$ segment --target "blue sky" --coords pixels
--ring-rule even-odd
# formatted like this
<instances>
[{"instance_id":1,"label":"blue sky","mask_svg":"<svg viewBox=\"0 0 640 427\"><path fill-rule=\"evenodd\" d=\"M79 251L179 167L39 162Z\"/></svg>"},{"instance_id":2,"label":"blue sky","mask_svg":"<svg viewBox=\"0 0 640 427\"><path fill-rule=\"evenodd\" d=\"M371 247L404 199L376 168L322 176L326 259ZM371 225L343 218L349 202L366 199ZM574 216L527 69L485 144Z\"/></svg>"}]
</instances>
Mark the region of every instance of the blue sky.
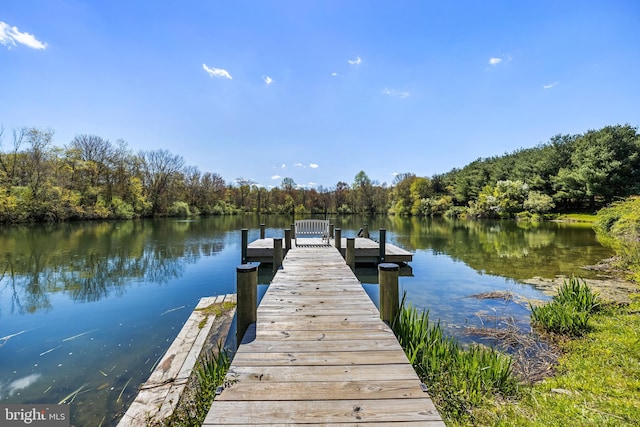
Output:
<instances>
[{"instance_id":1,"label":"blue sky","mask_svg":"<svg viewBox=\"0 0 640 427\"><path fill-rule=\"evenodd\" d=\"M341 180L350 184L361 169L379 183L391 183L395 174L411 172L423 177L445 172L478 159L536 145L557 134L574 134L615 124L640 125L640 0L572 1L502 1L260 0L248 1L0 0L0 123L5 128L5 149L13 129L24 126L53 129L55 146L66 146L76 134L94 134L113 141L124 139L132 151L166 149L205 172L216 172L229 182L241 177L268 187L280 184L288 176L300 185L332 187Z\"/></svg>"}]
</instances>

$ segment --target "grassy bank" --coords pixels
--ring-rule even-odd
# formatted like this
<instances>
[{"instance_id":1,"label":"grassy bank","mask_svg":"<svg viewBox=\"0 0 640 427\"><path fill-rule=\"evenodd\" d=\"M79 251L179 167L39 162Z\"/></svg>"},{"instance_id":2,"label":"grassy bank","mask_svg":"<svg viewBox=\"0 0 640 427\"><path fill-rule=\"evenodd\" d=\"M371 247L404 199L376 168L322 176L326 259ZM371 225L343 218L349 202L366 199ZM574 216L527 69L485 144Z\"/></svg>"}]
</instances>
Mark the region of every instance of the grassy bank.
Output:
<instances>
[{"instance_id":1,"label":"grassy bank","mask_svg":"<svg viewBox=\"0 0 640 427\"><path fill-rule=\"evenodd\" d=\"M463 348L452 339L443 337L439 324L429 324L428 313L420 313L411 308L403 308L393 327L399 340L421 379L429 388L429 392L448 426L637 426L640 419L640 294L632 295L630 305L600 305L596 299L591 298L577 280L568 283L567 289L573 291L575 298L569 303L563 293L549 305L554 314L536 321L537 327L563 354L555 368L555 374L534 384L525 383L515 376L511 358L495 350L482 347ZM585 322L565 321L569 315L583 316L575 305L579 302L589 313ZM560 329L563 333L551 332L558 318L573 327ZM566 306L567 314L559 314L561 306Z\"/></svg>"},{"instance_id":2,"label":"grassy bank","mask_svg":"<svg viewBox=\"0 0 640 427\"><path fill-rule=\"evenodd\" d=\"M513 426L637 426L640 419L640 295L634 295L630 305L622 307L607 307L593 315L590 323L592 331L579 338L560 342L559 346L566 353L560 360L556 375L532 386L521 387L518 399L513 401L494 400L494 406L488 406L475 414L478 425Z\"/></svg>"},{"instance_id":3,"label":"grassy bank","mask_svg":"<svg viewBox=\"0 0 640 427\"><path fill-rule=\"evenodd\" d=\"M578 213L572 213L570 214L560 214L554 217L554 220L559 221L566 222L570 222L585 223L592 224L596 222L597 218L596 214Z\"/></svg>"},{"instance_id":4,"label":"grassy bank","mask_svg":"<svg viewBox=\"0 0 640 427\"><path fill-rule=\"evenodd\" d=\"M630 277L637 283L640 283L640 197L631 197L623 201L613 204L609 207L598 212L597 221L594 225L599 241L603 244L612 248L616 253L618 261L617 267L630 273Z\"/></svg>"}]
</instances>

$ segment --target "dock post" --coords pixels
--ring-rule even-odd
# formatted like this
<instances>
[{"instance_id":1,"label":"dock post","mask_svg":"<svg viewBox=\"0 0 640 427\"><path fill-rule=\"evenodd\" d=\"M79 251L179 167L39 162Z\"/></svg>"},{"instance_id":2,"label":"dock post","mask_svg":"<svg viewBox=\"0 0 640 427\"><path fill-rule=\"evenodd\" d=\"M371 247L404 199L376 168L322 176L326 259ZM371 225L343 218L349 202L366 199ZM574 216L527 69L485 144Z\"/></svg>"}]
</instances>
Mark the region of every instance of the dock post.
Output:
<instances>
[{"instance_id":1,"label":"dock post","mask_svg":"<svg viewBox=\"0 0 640 427\"><path fill-rule=\"evenodd\" d=\"M265 239L265 224L260 224L260 239Z\"/></svg>"},{"instance_id":2,"label":"dock post","mask_svg":"<svg viewBox=\"0 0 640 427\"><path fill-rule=\"evenodd\" d=\"M283 238L273 238L274 245L273 256L273 272L276 273L282 264L283 256Z\"/></svg>"},{"instance_id":3,"label":"dock post","mask_svg":"<svg viewBox=\"0 0 640 427\"><path fill-rule=\"evenodd\" d=\"M397 314L399 306L399 291L398 287L399 267L397 264L391 263L382 263L378 265L380 294L380 319L388 323L391 323Z\"/></svg>"},{"instance_id":4,"label":"dock post","mask_svg":"<svg viewBox=\"0 0 640 427\"><path fill-rule=\"evenodd\" d=\"M331 223L330 222L329 229L329 237L332 238L334 237L334 231L335 225Z\"/></svg>"},{"instance_id":5,"label":"dock post","mask_svg":"<svg viewBox=\"0 0 640 427\"><path fill-rule=\"evenodd\" d=\"M292 230L290 229L284 229L285 249L285 253L287 253L292 247L292 243L291 245L292 239Z\"/></svg>"},{"instance_id":6,"label":"dock post","mask_svg":"<svg viewBox=\"0 0 640 427\"><path fill-rule=\"evenodd\" d=\"M364 223L362 229L363 227L363 232L362 237L367 238L369 238L370 237L368 228L368 224Z\"/></svg>"},{"instance_id":7,"label":"dock post","mask_svg":"<svg viewBox=\"0 0 640 427\"><path fill-rule=\"evenodd\" d=\"M386 254L386 229L380 229L379 232L379 263L383 263L385 262Z\"/></svg>"},{"instance_id":8,"label":"dock post","mask_svg":"<svg viewBox=\"0 0 640 427\"><path fill-rule=\"evenodd\" d=\"M237 267L237 324L236 338L237 346L239 346L249 325L256 322L257 318L257 291L258 269L258 264L242 264Z\"/></svg>"},{"instance_id":9,"label":"dock post","mask_svg":"<svg viewBox=\"0 0 640 427\"><path fill-rule=\"evenodd\" d=\"M346 241L346 263L354 272L355 268L355 238L347 238Z\"/></svg>"},{"instance_id":10,"label":"dock post","mask_svg":"<svg viewBox=\"0 0 640 427\"><path fill-rule=\"evenodd\" d=\"M241 229L241 236L242 241L241 246L241 264L247 264L247 259L248 237L248 229Z\"/></svg>"},{"instance_id":11,"label":"dock post","mask_svg":"<svg viewBox=\"0 0 640 427\"><path fill-rule=\"evenodd\" d=\"M334 244L338 251L341 251L341 231L343 231L339 228L337 228L334 230L335 234L335 240Z\"/></svg>"}]
</instances>

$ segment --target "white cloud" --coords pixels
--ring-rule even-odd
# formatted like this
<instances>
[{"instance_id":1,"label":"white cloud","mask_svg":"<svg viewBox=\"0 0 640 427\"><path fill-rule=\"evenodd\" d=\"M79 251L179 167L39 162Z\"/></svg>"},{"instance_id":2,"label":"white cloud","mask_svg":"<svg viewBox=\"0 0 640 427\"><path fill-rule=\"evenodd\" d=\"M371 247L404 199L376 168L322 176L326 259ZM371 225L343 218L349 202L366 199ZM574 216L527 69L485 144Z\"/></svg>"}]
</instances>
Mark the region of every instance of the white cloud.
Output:
<instances>
[{"instance_id":1,"label":"white cloud","mask_svg":"<svg viewBox=\"0 0 640 427\"><path fill-rule=\"evenodd\" d=\"M394 89L384 88L381 92L386 95L399 97L401 98L405 98L410 96L410 93L406 91L398 91Z\"/></svg>"},{"instance_id":2,"label":"white cloud","mask_svg":"<svg viewBox=\"0 0 640 427\"><path fill-rule=\"evenodd\" d=\"M359 56L355 58L357 59L352 60L348 60L348 63L352 65L360 65L362 62L361 58Z\"/></svg>"},{"instance_id":3,"label":"white cloud","mask_svg":"<svg viewBox=\"0 0 640 427\"><path fill-rule=\"evenodd\" d=\"M281 178L281 176L276 174L277 175L273 175L271 178L272 180L276 180Z\"/></svg>"},{"instance_id":4,"label":"white cloud","mask_svg":"<svg viewBox=\"0 0 640 427\"><path fill-rule=\"evenodd\" d=\"M314 169L319 167L319 165L314 163L310 163L309 166L310 168Z\"/></svg>"},{"instance_id":5,"label":"white cloud","mask_svg":"<svg viewBox=\"0 0 640 427\"><path fill-rule=\"evenodd\" d=\"M211 76L209 77L219 77L217 78L223 77L228 79L232 79L232 77L227 70L219 68L211 68L207 66L207 65L203 63L202 65L204 70Z\"/></svg>"},{"instance_id":6,"label":"white cloud","mask_svg":"<svg viewBox=\"0 0 640 427\"><path fill-rule=\"evenodd\" d=\"M0 43L10 48L16 46L16 43L22 44L33 49L44 49L48 46L46 44L36 39L34 35L24 32L19 31L17 27L8 25L7 23L0 21Z\"/></svg>"},{"instance_id":7,"label":"white cloud","mask_svg":"<svg viewBox=\"0 0 640 427\"><path fill-rule=\"evenodd\" d=\"M331 76L335 77L339 75L337 72L333 72L332 74L331 72Z\"/></svg>"},{"instance_id":8,"label":"white cloud","mask_svg":"<svg viewBox=\"0 0 640 427\"><path fill-rule=\"evenodd\" d=\"M295 163L294 166L296 167L300 167L304 168L304 165L301 163Z\"/></svg>"},{"instance_id":9,"label":"white cloud","mask_svg":"<svg viewBox=\"0 0 640 427\"><path fill-rule=\"evenodd\" d=\"M392 172L391 175L394 176L394 177L399 175L401 173L397 172Z\"/></svg>"},{"instance_id":10,"label":"white cloud","mask_svg":"<svg viewBox=\"0 0 640 427\"><path fill-rule=\"evenodd\" d=\"M269 76L264 76L263 79L265 83L267 86L273 83L273 79Z\"/></svg>"},{"instance_id":11,"label":"white cloud","mask_svg":"<svg viewBox=\"0 0 640 427\"><path fill-rule=\"evenodd\" d=\"M286 169L286 167L287 167L285 163L284 162L281 166L282 169Z\"/></svg>"},{"instance_id":12,"label":"white cloud","mask_svg":"<svg viewBox=\"0 0 640 427\"><path fill-rule=\"evenodd\" d=\"M500 64L510 62L513 58L509 55L503 55L500 57L491 57L488 62L489 65L494 67Z\"/></svg>"},{"instance_id":13,"label":"white cloud","mask_svg":"<svg viewBox=\"0 0 640 427\"><path fill-rule=\"evenodd\" d=\"M560 83L556 81L556 82L551 83L549 84L543 85L544 90L545 89L549 89L554 87L558 85Z\"/></svg>"}]
</instances>

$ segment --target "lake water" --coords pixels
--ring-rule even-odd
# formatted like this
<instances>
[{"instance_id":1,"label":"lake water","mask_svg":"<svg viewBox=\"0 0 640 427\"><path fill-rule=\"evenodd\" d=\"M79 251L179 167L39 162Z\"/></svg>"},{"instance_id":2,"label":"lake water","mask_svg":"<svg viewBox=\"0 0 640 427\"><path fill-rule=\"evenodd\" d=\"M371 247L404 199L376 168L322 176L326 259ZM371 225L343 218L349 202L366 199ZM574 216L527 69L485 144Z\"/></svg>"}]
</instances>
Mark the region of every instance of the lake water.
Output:
<instances>
[{"instance_id":1,"label":"lake water","mask_svg":"<svg viewBox=\"0 0 640 427\"><path fill-rule=\"evenodd\" d=\"M78 426L115 426L160 357L164 354L201 297L235 292L235 270L240 261L241 228L249 228L249 241L259 238L259 223L267 224L267 237L281 237L293 218L280 216L230 216L185 220L175 219L55 224L0 229L0 403L54 403L71 400L72 423ZM364 218L350 216L330 219L348 237L354 237L364 222L368 223L372 238L377 239L379 228L387 228L387 241L415 253L410 275L400 277L401 292L406 290L408 302L422 309L429 309L433 320L440 319L450 333L465 341L473 338L464 333L464 327L485 325L507 316L526 329L530 318L525 305L501 300L479 300L468 296L483 292L508 290L528 298L546 299L539 291L521 281L535 276L550 277L560 274L587 277L591 274L580 268L612 255L609 249L601 247L589 226L556 223L526 224L511 222L477 222L385 217ZM378 302L376 267L358 267L356 274L373 300ZM262 294L271 278L271 268L263 268L259 280Z\"/></svg>"}]
</instances>

